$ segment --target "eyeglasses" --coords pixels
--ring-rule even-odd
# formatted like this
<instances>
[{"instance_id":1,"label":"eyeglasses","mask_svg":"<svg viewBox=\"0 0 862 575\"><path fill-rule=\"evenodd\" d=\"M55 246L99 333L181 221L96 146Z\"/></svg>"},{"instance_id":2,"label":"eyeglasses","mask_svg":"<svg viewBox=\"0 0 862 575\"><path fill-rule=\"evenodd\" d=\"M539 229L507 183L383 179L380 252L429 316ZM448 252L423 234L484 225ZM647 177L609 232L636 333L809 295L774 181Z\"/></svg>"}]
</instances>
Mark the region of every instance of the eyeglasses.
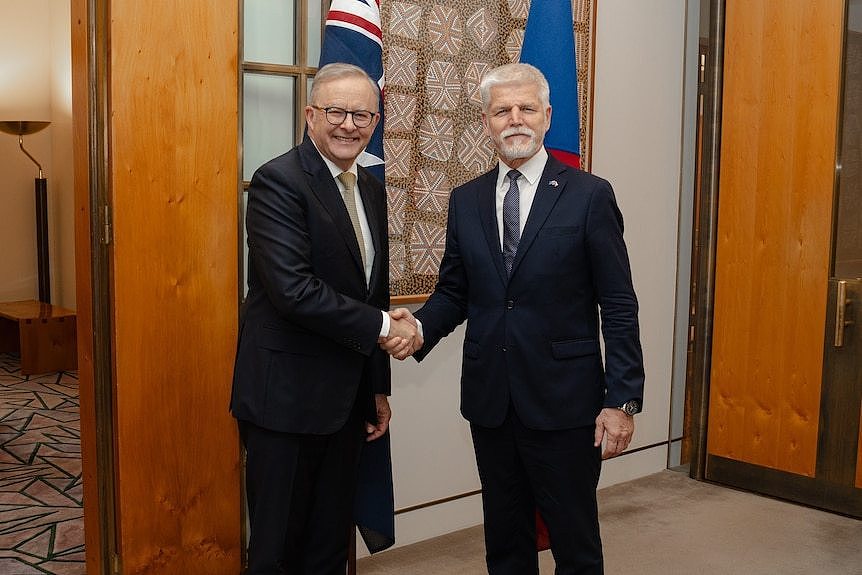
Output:
<instances>
[{"instance_id":1,"label":"eyeglasses","mask_svg":"<svg viewBox=\"0 0 862 575\"><path fill-rule=\"evenodd\" d=\"M369 126L377 113L364 110L349 111L338 107L328 107L324 108L315 105L311 105L312 108L319 110L324 111L327 121L331 124L337 126L341 125L346 119L349 114L352 118L353 124L358 128L363 128Z\"/></svg>"}]
</instances>

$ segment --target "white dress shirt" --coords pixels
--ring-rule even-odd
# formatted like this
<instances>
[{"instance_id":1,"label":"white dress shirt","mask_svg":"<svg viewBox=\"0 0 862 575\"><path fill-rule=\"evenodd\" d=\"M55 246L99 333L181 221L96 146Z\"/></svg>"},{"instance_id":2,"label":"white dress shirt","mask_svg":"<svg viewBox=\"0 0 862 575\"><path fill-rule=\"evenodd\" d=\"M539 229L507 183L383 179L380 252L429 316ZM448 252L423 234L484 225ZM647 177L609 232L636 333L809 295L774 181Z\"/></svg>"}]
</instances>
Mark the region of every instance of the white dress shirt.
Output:
<instances>
[{"instance_id":1,"label":"white dress shirt","mask_svg":"<svg viewBox=\"0 0 862 575\"><path fill-rule=\"evenodd\" d=\"M354 187L354 194L365 250L366 257L365 266L365 272L366 286L370 282L370 278L376 253L373 243L370 230L360 192L358 176L356 163L353 163L347 171L356 176L356 183ZM337 176L344 171L327 158L321 154L321 158L323 159L331 173L334 180L343 198L345 192L345 188ZM380 335L382 338L388 336L390 329L391 321L390 317L386 311L381 310L383 321L381 328ZM382 264L388 266L388 261Z\"/></svg>"},{"instance_id":2,"label":"white dress shirt","mask_svg":"<svg viewBox=\"0 0 862 575\"><path fill-rule=\"evenodd\" d=\"M537 153L517 169L522 175L517 179L519 191L519 237L523 232L538 186L548 158L548 153L542 146ZM499 165L496 192L496 214L501 251L503 240L503 204L505 195L511 185L507 174L512 169L500 160Z\"/></svg>"}]
</instances>

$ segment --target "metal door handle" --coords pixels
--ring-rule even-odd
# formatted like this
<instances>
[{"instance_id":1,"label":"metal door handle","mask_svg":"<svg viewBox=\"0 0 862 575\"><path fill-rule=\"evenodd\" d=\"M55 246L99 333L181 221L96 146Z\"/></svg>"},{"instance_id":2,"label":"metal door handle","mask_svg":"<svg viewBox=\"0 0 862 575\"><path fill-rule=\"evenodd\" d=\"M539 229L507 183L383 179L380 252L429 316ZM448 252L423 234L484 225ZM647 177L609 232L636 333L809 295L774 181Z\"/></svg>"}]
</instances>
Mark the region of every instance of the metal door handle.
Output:
<instances>
[{"instance_id":1,"label":"metal door handle","mask_svg":"<svg viewBox=\"0 0 862 575\"><path fill-rule=\"evenodd\" d=\"M852 300L847 298L847 293L846 291L847 283L844 279L837 282L836 309L836 322L833 346L837 348L843 347L844 343L844 338L845 328L854 322L846 320L846 307L852 303Z\"/></svg>"}]
</instances>

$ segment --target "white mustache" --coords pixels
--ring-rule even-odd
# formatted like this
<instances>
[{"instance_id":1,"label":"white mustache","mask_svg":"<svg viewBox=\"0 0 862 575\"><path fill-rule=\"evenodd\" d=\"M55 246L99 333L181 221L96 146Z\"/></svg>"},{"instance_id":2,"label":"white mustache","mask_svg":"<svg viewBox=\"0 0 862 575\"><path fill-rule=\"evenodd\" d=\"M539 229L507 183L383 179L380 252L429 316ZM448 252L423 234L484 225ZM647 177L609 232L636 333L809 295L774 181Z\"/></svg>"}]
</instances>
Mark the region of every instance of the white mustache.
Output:
<instances>
[{"instance_id":1,"label":"white mustache","mask_svg":"<svg viewBox=\"0 0 862 575\"><path fill-rule=\"evenodd\" d=\"M523 135L531 138L535 138L535 132L529 128L521 127L516 127L514 128L510 128L503 130L500 135L502 139L503 138L518 135Z\"/></svg>"}]
</instances>

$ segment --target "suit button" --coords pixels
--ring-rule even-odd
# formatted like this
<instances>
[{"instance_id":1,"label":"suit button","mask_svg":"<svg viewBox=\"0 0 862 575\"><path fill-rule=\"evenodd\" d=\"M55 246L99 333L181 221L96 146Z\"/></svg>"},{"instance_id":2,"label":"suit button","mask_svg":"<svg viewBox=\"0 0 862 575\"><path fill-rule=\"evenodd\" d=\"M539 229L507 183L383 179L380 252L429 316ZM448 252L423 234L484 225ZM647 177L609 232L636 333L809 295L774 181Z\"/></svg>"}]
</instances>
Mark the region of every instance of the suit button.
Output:
<instances>
[{"instance_id":1,"label":"suit button","mask_svg":"<svg viewBox=\"0 0 862 575\"><path fill-rule=\"evenodd\" d=\"M509 310L513 309L514 305L514 301L513 300L510 300L506 301L506 309Z\"/></svg>"}]
</instances>

